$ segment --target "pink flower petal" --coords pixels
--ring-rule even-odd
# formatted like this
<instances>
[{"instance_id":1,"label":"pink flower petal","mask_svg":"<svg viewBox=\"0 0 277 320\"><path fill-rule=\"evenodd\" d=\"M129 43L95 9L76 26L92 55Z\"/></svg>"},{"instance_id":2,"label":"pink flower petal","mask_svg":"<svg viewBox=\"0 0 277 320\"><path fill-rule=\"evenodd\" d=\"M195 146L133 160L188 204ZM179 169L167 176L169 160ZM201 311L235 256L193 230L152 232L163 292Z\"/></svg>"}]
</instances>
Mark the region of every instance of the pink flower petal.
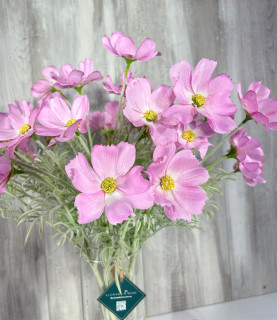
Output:
<instances>
[{"instance_id":1,"label":"pink flower petal","mask_svg":"<svg viewBox=\"0 0 277 320\"><path fill-rule=\"evenodd\" d=\"M257 96L259 101L263 100L268 99L270 92L269 88L263 86L261 81L258 81L251 83L247 91L251 91L250 90L255 92Z\"/></svg>"},{"instance_id":2,"label":"pink flower petal","mask_svg":"<svg viewBox=\"0 0 277 320\"><path fill-rule=\"evenodd\" d=\"M192 86L195 93L204 92L208 91L207 90L209 81L217 65L217 62L213 60L209 60L204 58L199 61L194 70L192 74Z\"/></svg>"},{"instance_id":3,"label":"pink flower petal","mask_svg":"<svg viewBox=\"0 0 277 320\"><path fill-rule=\"evenodd\" d=\"M102 37L102 44L107 48L105 49L109 49L107 50L114 55L118 55L118 54L111 44L110 42L110 38L109 40L108 35L107 37L106 35Z\"/></svg>"},{"instance_id":4,"label":"pink flower petal","mask_svg":"<svg viewBox=\"0 0 277 320\"><path fill-rule=\"evenodd\" d=\"M83 61L79 63L78 67L80 68L78 69L84 73L84 77L88 77L93 71L94 65L92 60L88 58L87 57L83 63Z\"/></svg>"},{"instance_id":5,"label":"pink flower petal","mask_svg":"<svg viewBox=\"0 0 277 320\"><path fill-rule=\"evenodd\" d=\"M44 76L49 82L53 84L55 81L53 80L53 76L58 76L59 74L59 73L56 67L52 65L51 65L47 67L42 70L42 72Z\"/></svg>"},{"instance_id":6,"label":"pink flower petal","mask_svg":"<svg viewBox=\"0 0 277 320\"><path fill-rule=\"evenodd\" d=\"M175 85L173 89L177 99L183 104L187 105L191 105L192 103L192 98L194 94L194 92L192 91L185 90L184 83L183 85L182 80L179 80Z\"/></svg>"},{"instance_id":7,"label":"pink flower petal","mask_svg":"<svg viewBox=\"0 0 277 320\"><path fill-rule=\"evenodd\" d=\"M58 119L59 120L55 123L63 123L65 126L70 119L71 121L71 113L69 108L67 104L64 99L56 98L56 97L52 99L51 99L49 103L50 104L50 108L56 119ZM39 116L39 122L43 124L42 119L43 118L42 113L44 116L43 110L44 110L43 108ZM49 116L48 119L49 121Z\"/></svg>"},{"instance_id":8,"label":"pink flower petal","mask_svg":"<svg viewBox=\"0 0 277 320\"><path fill-rule=\"evenodd\" d=\"M234 87L234 83L231 79L227 74L219 74L210 80L208 84L208 93L209 95L213 95L218 93L221 92L228 93L228 97L229 96Z\"/></svg>"},{"instance_id":9,"label":"pink flower petal","mask_svg":"<svg viewBox=\"0 0 277 320\"><path fill-rule=\"evenodd\" d=\"M188 61L184 60L172 66L170 70L170 76L171 80L175 86L180 80L180 83L186 92L191 93L193 92L192 85L192 72L191 67Z\"/></svg>"},{"instance_id":10,"label":"pink flower petal","mask_svg":"<svg viewBox=\"0 0 277 320\"><path fill-rule=\"evenodd\" d=\"M142 118L142 113L135 110L130 106L127 103L127 106L123 109L123 113L126 118L136 127L140 127L146 124L145 121L146 120Z\"/></svg>"},{"instance_id":11,"label":"pink flower petal","mask_svg":"<svg viewBox=\"0 0 277 320\"><path fill-rule=\"evenodd\" d=\"M125 199L124 194L123 194L118 191L116 191L110 194L106 194L106 206L105 210L107 218L110 223L114 225L118 223L122 223L123 221L128 219L129 216L134 216L133 210L130 202L126 197Z\"/></svg>"},{"instance_id":12,"label":"pink flower petal","mask_svg":"<svg viewBox=\"0 0 277 320\"><path fill-rule=\"evenodd\" d=\"M115 47L115 44L120 37L125 36L122 32L115 32L111 34L110 39L110 43L113 48Z\"/></svg>"},{"instance_id":13,"label":"pink flower petal","mask_svg":"<svg viewBox=\"0 0 277 320\"><path fill-rule=\"evenodd\" d=\"M154 197L152 188L149 188L149 189L142 193L134 194L128 194L128 200L131 202L132 206L138 209L147 209L153 206L154 204Z\"/></svg>"},{"instance_id":14,"label":"pink flower petal","mask_svg":"<svg viewBox=\"0 0 277 320\"><path fill-rule=\"evenodd\" d=\"M8 140L16 138L19 134L19 131L15 129L0 129L0 141Z\"/></svg>"},{"instance_id":15,"label":"pink flower petal","mask_svg":"<svg viewBox=\"0 0 277 320\"><path fill-rule=\"evenodd\" d=\"M115 50L117 51L119 55L125 57L129 58L133 58L135 56L136 52L136 46L134 42L131 38L124 36L120 36L116 41L114 45Z\"/></svg>"},{"instance_id":16,"label":"pink flower petal","mask_svg":"<svg viewBox=\"0 0 277 320\"><path fill-rule=\"evenodd\" d=\"M149 190L149 181L145 180L141 172L144 168L141 166L135 166L126 174L118 177L116 180L117 188L122 192L129 195L130 194L139 194L145 192L148 188Z\"/></svg>"},{"instance_id":17,"label":"pink flower petal","mask_svg":"<svg viewBox=\"0 0 277 320\"><path fill-rule=\"evenodd\" d=\"M82 78L84 75L85 74L81 71L77 70L73 70L69 75L68 80L71 85L76 85L81 83L82 79Z\"/></svg>"},{"instance_id":18,"label":"pink flower petal","mask_svg":"<svg viewBox=\"0 0 277 320\"><path fill-rule=\"evenodd\" d=\"M99 81L103 79L103 78L102 74L98 71L94 71L96 72L93 72L86 77L83 77L82 81L82 85L86 84L87 83L95 81Z\"/></svg>"},{"instance_id":19,"label":"pink flower petal","mask_svg":"<svg viewBox=\"0 0 277 320\"><path fill-rule=\"evenodd\" d=\"M49 81L43 79L41 80L37 80L33 86L32 85L31 91L31 95L36 98L41 97L47 93L51 90L51 83L50 85Z\"/></svg>"},{"instance_id":20,"label":"pink flower petal","mask_svg":"<svg viewBox=\"0 0 277 320\"><path fill-rule=\"evenodd\" d=\"M151 183L155 184L160 182L160 178L164 176L167 164L167 158L165 158L158 162L154 162L150 164L147 170L147 173L151 182Z\"/></svg>"},{"instance_id":21,"label":"pink flower petal","mask_svg":"<svg viewBox=\"0 0 277 320\"><path fill-rule=\"evenodd\" d=\"M257 122L265 126L266 130L269 131L269 128L270 122L268 117L260 112L255 112L251 114L251 117Z\"/></svg>"},{"instance_id":22,"label":"pink flower petal","mask_svg":"<svg viewBox=\"0 0 277 320\"><path fill-rule=\"evenodd\" d=\"M154 41L151 39L150 38L146 38L141 44L137 50L135 55L137 60L141 61L145 61L149 59L147 58L150 57L152 58L153 52L154 54L155 46L156 46Z\"/></svg>"},{"instance_id":23,"label":"pink flower petal","mask_svg":"<svg viewBox=\"0 0 277 320\"><path fill-rule=\"evenodd\" d=\"M104 194L103 190L93 194L86 194L82 193L76 196L74 205L78 208L79 220L77 221L81 224L89 223L99 218L102 214L104 210L105 202L104 198Z\"/></svg>"},{"instance_id":24,"label":"pink flower petal","mask_svg":"<svg viewBox=\"0 0 277 320\"><path fill-rule=\"evenodd\" d=\"M182 123L186 125L192 121L195 113L195 109L192 105L188 105L176 104L178 105L174 105L163 112L163 117L171 118L175 118L176 119Z\"/></svg>"},{"instance_id":25,"label":"pink flower petal","mask_svg":"<svg viewBox=\"0 0 277 320\"><path fill-rule=\"evenodd\" d=\"M183 188L177 191L174 191L174 197L177 203L186 211L192 214L201 214L206 201L208 198L204 191L199 188L194 186L189 186L191 187L181 187Z\"/></svg>"},{"instance_id":26,"label":"pink flower petal","mask_svg":"<svg viewBox=\"0 0 277 320\"><path fill-rule=\"evenodd\" d=\"M87 114L88 114L90 106L89 105L89 101L87 96L85 95L80 95L75 98L72 104L71 111L71 115L73 119L84 119Z\"/></svg>"},{"instance_id":27,"label":"pink flower petal","mask_svg":"<svg viewBox=\"0 0 277 320\"><path fill-rule=\"evenodd\" d=\"M66 127L62 128L53 128L45 127L40 125L36 125L35 128L36 134L42 136L50 136L48 137L57 136L63 134L66 129Z\"/></svg>"},{"instance_id":28,"label":"pink flower petal","mask_svg":"<svg viewBox=\"0 0 277 320\"><path fill-rule=\"evenodd\" d=\"M251 113L256 112L257 112L259 108L258 105L257 100L257 96L255 92L253 91L247 91L243 97L244 106L243 106L247 112L251 114Z\"/></svg>"},{"instance_id":29,"label":"pink flower petal","mask_svg":"<svg viewBox=\"0 0 277 320\"><path fill-rule=\"evenodd\" d=\"M117 152L118 150L117 164L116 173L116 177L119 177L126 174L131 168L133 165L135 161L136 155L136 151L135 146L126 142L121 142L116 146Z\"/></svg>"},{"instance_id":30,"label":"pink flower petal","mask_svg":"<svg viewBox=\"0 0 277 320\"><path fill-rule=\"evenodd\" d=\"M158 185L154 190L154 203L158 205L165 206L172 206L173 204L173 200L174 200L173 196L172 191L168 191L164 190Z\"/></svg>"},{"instance_id":31,"label":"pink flower petal","mask_svg":"<svg viewBox=\"0 0 277 320\"><path fill-rule=\"evenodd\" d=\"M229 133L231 132L237 127L234 121L231 117L227 116L223 116L215 114L214 114L208 118L208 122L210 126L215 132L223 134L225 133Z\"/></svg>"},{"instance_id":32,"label":"pink flower petal","mask_svg":"<svg viewBox=\"0 0 277 320\"><path fill-rule=\"evenodd\" d=\"M89 164L85 156L80 152L76 157L69 162L65 167L66 172L69 177L72 181L75 188L84 193L95 193L101 190L101 181L96 174Z\"/></svg>"},{"instance_id":33,"label":"pink flower petal","mask_svg":"<svg viewBox=\"0 0 277 320\"><path fill-rule=\"evenodd\" d=\"M148 104L150 108L158 113L162 112L169 108L173 103L175 99L175 95L171 87L165 85L161 85L159 86L153 90L151 96L149 100L149 104Z\"/></svg>"},{"instance_id":34,"label":"pink flower petal","mask_svg":"<svg viewBox=\"0 0 277 320\"><path fill-rule=\"evenodd\" d=\"M92 150L91 155L91 162L94 170L98 176L101 180L102 181L107 178L109 177L116 178L117 176L118 150L115 145L107 146L99 145L95 145Z\"/></svg>"},{"instance_id":35,"label":"pink flower petal","mask_svg":"<svg viewBox=\"0 0 277 320\"><path fill-rule=\"evenodd\" d=\"M149 80L145 78L136 78L131 81L130 82L126 90L127 106L132 107L130 108L134 109L139 112L145 112L145 107L147 107L151 96L151 85Z\"/></svg>"},{"instance_id":36,"label":"pink flower petal","mask_svg":"<svg viewBox=\"0 0 277 320\"><path fill-rule=\"evenodd\" d=\"M208 181L209 177L209 173L208 172L205 168L201 167L194 167L196 168L187 169L185 168L182 173L182 171L180 171L175 180L176 184L176 189L177 187L177 183L178 185L187 186L198 186L203 184Z\"/></svg>"},{"instance_id":37,"label":"pink flower petal","mask_svg":"<svg viewBox=\"0 0 277 320\"><path fill-rule=\"evenodd\" d=\"M154 122L152 127L150 129L150 134L153 141L155 145L166 145L172 142L176 142L177 140L177 132L175 127L173 126L167 126L160 122Z\"/></svg>"},{"instance_id":38,"label":"pink flower petal","mask_svg":"<svg viewBox=\"0 0 277 320\"><path fill-rule=\"evenodd\" d=\"M158 162L165 158L169 161L174 155L176 150L176 147L174 143L171 143L165 146L157 146L154 151L153 156L153 160L154 162Z\"/></svg>"}]
</instances>

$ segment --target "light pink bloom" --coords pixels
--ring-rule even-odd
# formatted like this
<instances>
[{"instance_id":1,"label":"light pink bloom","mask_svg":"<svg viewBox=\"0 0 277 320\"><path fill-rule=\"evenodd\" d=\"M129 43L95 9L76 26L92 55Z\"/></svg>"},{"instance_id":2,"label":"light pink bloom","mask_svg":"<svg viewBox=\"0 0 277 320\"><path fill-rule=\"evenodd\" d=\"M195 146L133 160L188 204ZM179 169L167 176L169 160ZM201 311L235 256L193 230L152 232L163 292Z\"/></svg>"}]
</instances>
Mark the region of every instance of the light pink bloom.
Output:
<instances>
[{"instance_id":1,"label":"light pink bloom","mask_svg":"<svg viewBox=\"0 0 277 320\"><path fill-rule=\"evenodd\" d=\"M53 79L53 75L58 76L59 72L55 66L48 66L42 70L43 76L44 74L45 79L43 79L37 80L31 89L31 95L36 98L44 96L49 94L52 92L54 84L55 84L56 80Z\"/></svg>"},{"instance_id":2,"label":"light pink bloom","mask_svg":"<svg viewBox=\"0 0 277 320\"><path fill-rule=\"evenodd\" d=\"M112 224L121 223L130 216L134 217L133 208L144 209L150 208L153 204L153 196L151 187L149 181L145 180L141 173L143 167L139 166L132 167L135 161L136 151L134 146L128 143L122 142L115 146L113 145L109 146L95 145L92 150L91 157L92 168L83 154L79 153L74 159L69 162L65 169L75 188L81 192L75 199L75 205L78 209L79 219L79 223L88 223L97 219L105 212L108 220Z\"/></svg>"},{"instance_id":3,"label":"light pink bloom","mask_svg":"<svg viewBox=\"0 0 277 320\"><path fill-rule=\"evenodd\" d=\"M52 78L57 82L53 85L57 89L62 90L66 88L79 88L85 85L90 82L102 80L104 78L99 71L93 71L94 65L92 59L86 58L84 62L80 62L78 66L79 70L74 68L69 64L64 65L60 70L59 75L53 74Z\"/></svg>"},{"instance_id":4,"label":"light pink bloom","mask_svg":"<svg viewBox=\"0 0 277 320\"><path fill-rule=\"evenodd\" d=\"M190 122L196 112L207 118L209 124L214 131L221 134L230 132L237 127L233 119L237 109L230 99L230 94L233 88L234 84L227 74L222 74L218 75L211 79L212 74L217 65L216 61L205 59L201 59L193 71L193 73L189 63L185 60L174 65L170 70L170 76L174 86L174 92L177 98L182 103L173 106L166 114L166 116L176 116L182 123L186 124Z\"/></svg>"},{"instance_id":5,"label":"light pink bloom","mask_svg":"<svg viewBox=\"0 0 277 320\"><path fill-rule=\"evenodd\" d=\"M250 84L246 93L242 97L241 88L240 84L237 85L238 95L240 100L243 107L246 111L255 121L264 125L267 131L270 129L277 130L277 98L269 98L270 90L266 87L262 85L261 81L257 81Z\"/></svg>"},{"instance_id":6,"label":"light pink bloom","mask_svg":"<svg viewBox=\"0 0 277 320\"><path fill-rule=\"evenodd\" d=\"M175 99L175 96L171 87L165 85L161 85L152 91L151 90L151 84L149 80L145 78L136 78L129 82L126 92L126 107L122 110L125 116L135 127L147 126L149 127L150 133L153 140L156 145L161 144L166 144L173 141L176 141L177 137L176 126L178 122L170 119L164 119L163 112L169 108L173 103Z\"/></svg>"},{"instance_id":7,"label":"light pink bloom","mask_svg":"<svg viewBox=\"0 0 277 320\"><path fill-rule=\"evenodd\" d=\"M123 84L124 82L125 72L123 72L120 78L120 84L121 85L117 86L112 82L112 80L110 76L107 76L106 80L103 83L103 88L109 93L120 95L122 90ZM130 70L127 75L126 82L127 86L131 79L133 79L133 76ZM125 97L125 93L124 91L124 95ZM125 90L126 92L126 87Z\"/></svg>"},{"instance_id":8,"label":"light pink bloom","mask_svg":"<svg viewBox=\"0 0 277 320\"><path fill-rule=\"evenodd\" d=\"M32 140L31 138L23 140L17 147L18 149L19 150L27 156L34 162L35 158L35 149L31 142L32 142Z\"/></svg>"},{"instance_id":9,"label":"light pink bloom","mask_svg":"<svg viewBox=\"0 0 277 320\"><path fill-rule=\"evenodd\" d=\"M141 61L146 61L156 56L161 56L161 52L155 52L155 43L151 38L146 38L141 44L137 50L136 45L132 39L126 36L121 32L116 32L111 34L110 38L106 35L102 37L102 42L105 47L114 55L123 57L128 59L143 62Z\"/></svg>"},{"instance_id":10,"label":"light pink bloom","mask_svg":"<svg viewBox=\"0 0 277 320\"><path fill-rule=\"evenodd\" d=\"M243 128L239 130L234 134L230 137L230 141L231 145L235 150L236 155L235 156L238 161L234 166L235 171L239 169L242 174L245 181L249 186L254 186L258 183L264 183L266 182L260 175L264 173L263 164L265 160L263 151L260 143L258 139L247 136L246 130Z\"/></svg>"},{"instance_id":11,"label":"light pink bloom","mask_svg":"<svg viewBox=\"0 0 277 320\"><path fill-rule=\"evenodd\" d=\"M197 120L185 125L180 123L177 130L177 148L191 149L195 149L199 151L201 158L204 158L207 152L209 146L213 146L207 139L214 135L214 131L212 130L207 122L203 122L203 120Z\"/></svg>"},{"instance_id":12,"label":"light pink bloom","mask_svg":"<svg viewBox=\"0 0 277 320\"><path fill-rule=\"evenodd\" d=\"M175 154L176 149L175 145L172 143L165 146L157 146L153 155L153 163L149 166L147 170L150 180L154 185L154 189L155 203L164 207L164 211L168 218L173 220L182 219L189 221L191 221L191 214L201 214L206 201L208 198L204 191L198 187L209 179L208 171L204 168L199 166L200 162L193 154L191 150L182 150Z\"/></svg>"},{"instance_id":13,"label":"light pink bloom","mask_svg":"<svg viewBox=\"0 0 277 320\"><path fill-rule=\"evenodd\" d=\"M4 192L6 185L10 177L11 171L11 164L10 160L8 156L4 155L5 156L0 156L0 195Z\"/></svg>"},{"instance_id":14,"label":"light pink bloom","mask_svg":"<svg viewBox=\"0 0 277 320\"><path fill-rule=\"evenodd\" d=\"M90 128L94 131L101 131L106 127L110 129L114 129L115 128L117 112L118 108L118 102L110 102L105 105L105 111L103 112L97 111L93 112L88 116L87 123L89 123Z\"/></svg>"},{"instance_id":15,"label":"light pink bloom","mask_svg":"<svg viewBox=\"0 0 277 320\"><path fill-rule=\"evenodd\" d=\"M26 140L26 142L34 132L34 125L37 119L40 109L38 108L33 110L33 105L24 101L20 102L16 100L15 105L11 104L9 106L9 113L1 113L0 118L0 148L7 147L6 153L13 155L15 148Z\"/></svg>"},{"instance_id":16,"label":"light pink bloom","mask_svg":"<svg viewBox=\"0 0 277 320\"><path fill-rule=\"evenodd\" d=\"M82 127L82 123L84 119L87 115L89 110L89 103L88 99L86 95L82 95L75 98L70 109L65 100L60 98L55 97L49 101L49 105L44 106L41 111L39 115L38 120L41 125L36 125L36 134L41 136L56 137L50 140L49 147L58 141L63 142L72 139L76 131L79 130L83 133Z\"/></svg>"}]
</instances>

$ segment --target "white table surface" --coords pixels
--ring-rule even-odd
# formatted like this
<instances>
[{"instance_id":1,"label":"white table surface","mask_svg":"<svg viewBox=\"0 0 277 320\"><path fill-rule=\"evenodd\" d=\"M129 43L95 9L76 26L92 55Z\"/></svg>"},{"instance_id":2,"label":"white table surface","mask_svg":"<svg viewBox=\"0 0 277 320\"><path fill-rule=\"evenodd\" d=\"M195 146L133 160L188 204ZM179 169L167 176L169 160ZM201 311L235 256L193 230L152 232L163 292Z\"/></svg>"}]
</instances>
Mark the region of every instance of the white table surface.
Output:
<instances>
[{"instance_id":1,"label":"white table surface","mask_svg":"<svg viewBox=\"0 0 277 320\"><path fill-rule=\"evenodd\" d=\"M250 298L243 299L230 302L222 303L198 308L190 309L184 311L147 318L147 320L277 320L277 293L272 293Z\"/></svg>"}]
</instances>

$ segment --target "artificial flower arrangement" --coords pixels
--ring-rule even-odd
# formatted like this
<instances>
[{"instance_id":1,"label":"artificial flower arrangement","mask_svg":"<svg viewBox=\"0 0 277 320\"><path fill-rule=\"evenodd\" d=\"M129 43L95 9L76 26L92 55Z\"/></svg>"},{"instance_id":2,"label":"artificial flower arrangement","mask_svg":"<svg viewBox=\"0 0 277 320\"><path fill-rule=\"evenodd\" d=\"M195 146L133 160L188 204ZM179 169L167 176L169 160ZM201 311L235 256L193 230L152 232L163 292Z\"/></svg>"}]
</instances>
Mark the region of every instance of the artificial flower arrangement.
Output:
<instances>
[{"instance_id":1,"label":"artificial flower arrangement","mask_svg":"<svg viewBox=\"0 0 277 320\"><path fill-rule=\"evenodd\" d=\"M229 98L235 84L226 73L212 76L217 64L215 60L201 59L193 70L188 62L184 60L172 66L169 72L173 87L161 85L152 90L150 81L146 77L136 78L129 69L133 63L147 61L162 54L155 50L155 42L149 38L145 39L137 49L132 39L118 31L109 36L103 36L102 42L109 52L122 58L126 63L126 70L121 74L119 86L115 85L109 75L103 83L103 88L110 94L119 95L119 101L106 103L105 110L89 113L90 106L88 97L82 93L82 88L89 83L104 79L99 71L94 71L93 61L87 58L75 69L69 64L62 66L59 71L54 65L43 69L44 79L36 82L31 89L32 97L40 98L35 109L30 102L19 101L9 105L9 113L0 113L0 192L1 216L15 218L18 223L29 223L26 242L33 226L37 223L41 234L45 223L55 229L59 245L69 240L80 255L86 259L95 274L101 293L114 279L119 289L122 275L126 275L134 282L134 268L138 252L147 239L167 226L182 226L190 229L197 228L197 216L201 214L211 215L213 209L216 205L212 199L214 192L219 192L221 181L232 178L239 171L248 185L252 186L266 181L260 176L263 172L264 154L259 140L248 136L243 126L248 121L252 120L263 125L268 130L277 130L277 98L269 98L270 90L259 82L251 83L246 93L242 96L240 83L237 88L239 99L245 112L245 119L238 125L233 121L238 108ZM234 172L227 172L217 167L218 163L229 158L235 159ZM229 139L230 147L226 154L209 161L210 157ZM216 134L228 134L215 146L208 140ZM76 89L76 97L70 102L67 93L68 88ZM104 319L114 319L114 315L103 307ZM104 268L100 273L98 261Z\"/></svg>"}]
</instances>

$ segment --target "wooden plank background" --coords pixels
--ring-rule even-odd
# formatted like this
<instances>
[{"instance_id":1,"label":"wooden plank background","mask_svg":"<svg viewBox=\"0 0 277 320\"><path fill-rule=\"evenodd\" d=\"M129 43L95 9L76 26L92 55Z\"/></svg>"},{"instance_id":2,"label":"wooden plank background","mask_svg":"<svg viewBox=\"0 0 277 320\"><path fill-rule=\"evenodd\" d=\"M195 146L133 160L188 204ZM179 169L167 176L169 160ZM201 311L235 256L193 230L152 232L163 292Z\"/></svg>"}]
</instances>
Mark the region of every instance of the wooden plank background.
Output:
<instances>
[{"instance_id":1,"label":"wooden plank background","mask_svg":"<svg viewBox=\"0 0 277 320\"><path fill-rule=\"evenodd\" d=\"M41 69L51 64L58 66L68 63L75 65L86 57L92 58L96 68L104 75L119 76L124 68L124 62L108 53L101 43L102 35L121 30L139 43L146 37L153 38L163 56L147 62L132 64L132 70L136 76L146 76L150 78L154 87L162 83L170 84L168 71L174 63L186 59L194 65L203 57L218 60L217 73L227 72L236 83L241 82L244 91L252 81L262 80L265 85L271 88L272 96L277 96L277 0L271 0L113 0L44 0L30 0L16 1L0 0L0 111L7 111L7 105L17 99L32 100L29 90L32 84L41 77ZM145 314L149 316L277 291L277 208L276 204L277 154L277 132L266 133L263 127L252 124L247 126L248 132L261 140L266 155L265 174L267 184L251 188L246 186L240 177L238 183L228 183L225 187L225 198L218 198L220 209L213 220L201 216L201 225L206 232L192 231L172 228L162 231L150 240L140 255L137 267L137 284L148 294L139 311L139 320ZM69 244L57 248L50 229L41 241L37 232L32 233L28 245L23 248L24 226L16 228L15 223L1 220L0 225L0 320L62 320L101 319L99 304L95 301L98 294L95 280L85 262L80 260ZM93 109L101 108L105 102L114 99L101 91L101 83L86 88ZM224 166L231 168L231 161ZM237 101L235 92L233 98Z\"/></svg>"}]
</instances>

